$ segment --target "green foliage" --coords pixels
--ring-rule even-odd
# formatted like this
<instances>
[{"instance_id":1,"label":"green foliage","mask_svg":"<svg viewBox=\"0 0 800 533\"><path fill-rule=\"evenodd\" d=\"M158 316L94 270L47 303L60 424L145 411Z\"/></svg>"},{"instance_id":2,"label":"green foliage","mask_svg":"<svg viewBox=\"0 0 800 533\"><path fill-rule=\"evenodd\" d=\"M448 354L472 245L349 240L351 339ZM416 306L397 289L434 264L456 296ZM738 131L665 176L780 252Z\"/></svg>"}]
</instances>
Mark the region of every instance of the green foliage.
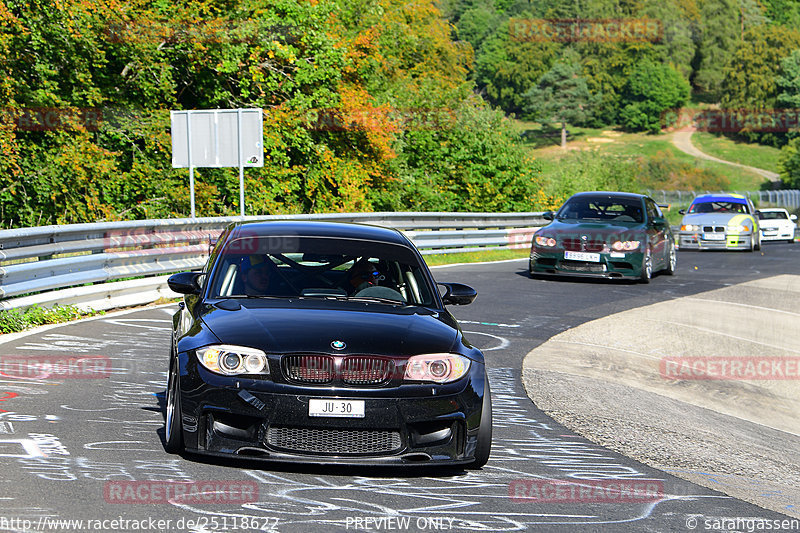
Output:
<instances>
[{"instance_id":1,"label":"green foliage","mask_svg":"<svg viewBox=\"0 0 800 533\"><path fill-rule=\"evenodd\" d=\"M593 108L601 98L591 94L588 89L586 78L582 75L581 66L574 59L570 62L558 62L546 73L541 77L537 84L523 95L527 101L526 109L530 114L532 119L580 125L586 124L592 116Z\"/></svg>"},{"instance_id":2,"label":"green foliage","mask_svg":"<svg viewBox=\"0 0 800 533\"><path fill-rule=\"evenodd\" d=\"M577 192L595 190L641 192L648 189L669 190L680 190L725 189L729 184L726 177L694 166L678 159L669 152L661 152L648 156L633 157L603 153L576 151L544 164L545 192L552 197L564 199Z\"/></svg>"},{"instance_id":3,"label":"green foliage","mask_svg":"<svg viewBox=\"0 0 800 533\"><path fill-rule=\"evenodd\" d=\"M656 133L661 130L663 113L668 109L680 107L687 102L690 94L690 85L681 75L668 65L658 64L646 58L636 65L628 81L622 101L624 105L621 114L622 125L631 130L642 130Z\"/></svg>"},{"instance_id":4,"label":"green foliage","mask_svg":"<svg viewBox=\"0 0 800 533\"><path fill-rule=\"evenodd\" d=\"M536 167L527 163L507 123L474 100L468 75L474 54L469 44L452 42L452 29L432 0L410 3L395 0L260 0L219 3L196 0L180 3L108 0L68 0L54 4L35 0L12 0L0 4L0 94L12 111L0 117L0 225L7 227L123 219L187 216L189 210L188 171L171 167L170 109L258 107L265 109L265 167L246 170L247 214L408 209L430 194L429 206L452 209L475 209L480 198L497 207L520 206L531 197L529 181L509 176L536 176ZM237 169L196 169L197 211L201 217L239 213ZM14 115L51 108L62 120L53 127L13 128ZM456 158L465 171L457 174L442 161L443 147L458 148ZM456 128L430 127L430 114L456 116ZM502 184L488 198L480 179ZM86 107L100 116L97 122L84 121ZM475 40L494 29L475 26ZM476 2L470 9L494 9L490 3ZM399 187L419 184L420 192ZM476 130L474 115L485 121Z\"/></svg>"},{"instance_id":5,"label":"green foliage","mask_svg":"<svg viewBox=\"0 0 800 533\"><path fill-rule=\"evenodd\" d=\"M508 28L511 23L507 21L497 31L494 35L486 39L476 59L475 68L475 77L479 87L491 104L498 106L508 113L522 113L526 104L524 93L536 84L542 75L548 71L558 55L558 47L555 43L531 41L520 38L513 28Z\"/></svg>"},{"instance_id":6,"label":"green foliage","mask_svg":"<svg viewBox=\"0 0 800 533\"><path fill-rule=\"evenodd\" d=\"M57 305L52 308L44 308L37 306L33 306L21 311L17 309L4 310L0 311L0 334L18 332L33 327L48 324L62 323L79 318L89 317L105 313L94 311L83 311L73 306L59 306Z\"/></svg>"},{"instance_id":7,"label":"green foliage","mask_svg":"<svg viewBox=\"0 0 800 533\"><path fill-rule=\"evenodd\" d=\"M775 81L779 92L777 98L778 105L790 109L800 109L800 50L795 50L788 56L783 58L780 63L781 68Z\"/></svg>"},{"instance_id":8,"label":"green foliage","mask_svg":"<svg viewBox=\"0 0 800 533\"><path fill-rule=\"evenodd\" d=\"M775 109L778 105L779 87L777 83L776 70L782 59L790 55L792 51L800 47L800 30L778 26L762 25L744 32L744 40L740 42L726 70L722 86L722 95L720 104L723 109L744 110L751 114L758 111ZM785 144L787 137L782 133L751 131L745 130L740 133L749 140L779 146Z\"/></svg>"},{"instance_id":9,"label":"green foliage","mask_svg":"<svg viewBox=\"0 0 800 533\"><path fill-rule=\"evenodd\" d=\"M800 188L800 138L795 138L791 140L782 148L778 163L779 173L784 184L789 188Z\"/></svg>"}]
</instances>

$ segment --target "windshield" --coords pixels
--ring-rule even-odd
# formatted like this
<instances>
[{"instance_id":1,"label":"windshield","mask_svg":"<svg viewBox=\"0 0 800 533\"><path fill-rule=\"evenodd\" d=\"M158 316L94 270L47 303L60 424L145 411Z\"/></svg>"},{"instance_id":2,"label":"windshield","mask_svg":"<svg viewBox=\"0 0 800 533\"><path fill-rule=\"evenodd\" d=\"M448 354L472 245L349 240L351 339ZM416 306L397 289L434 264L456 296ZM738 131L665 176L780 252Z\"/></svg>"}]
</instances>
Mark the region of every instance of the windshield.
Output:
<instances>
[{"instance_id":1,"label":"windshield","mask_svg":"<svg viewBox=\"0 0 800 533\"><path fill-rule=\"evenodd\" d=\"M773 211L763 212L763 211L759 213L758 218L762 220L785 220L789 219L788 214L783 211Z\"/></svg>"},{"instance_id":2,"label":"windshield","mask_svg":"<svg viewBox=\"0 0 800 533\"><path fill-rule=\"evenodd\" d=\"M708 201L704 202L693 203L689 209L687 214L718 213L748 213L746 204L737 202L727 201Z\"/></svg>"},{"instance_id":3,"label":"windshield","mask_svg":"<svg viewBox=\"0 0 800 533\"><path fill-rule=\"evenodd\" d=\"M618 198L582 196L569 199L558 212L556 218L560 220L596 220L639 223L643 222L643 216L642 201L637 198Z\"/></svg>"},{"instance_id":4,"label":"windshield","mask_svg":"<svg viewBox=\"0 0 800 533\"><path fill-rule=\"evenodd\" d=\"M210 298L257 297L293 297L339 299L366 299L391 303L433 305L433 290L416 255L408 248L397 245L349 239L315 237L271 236L267 237L245 237L230 241L217 259L209 294Z\"/></svg>"}]
</instances>

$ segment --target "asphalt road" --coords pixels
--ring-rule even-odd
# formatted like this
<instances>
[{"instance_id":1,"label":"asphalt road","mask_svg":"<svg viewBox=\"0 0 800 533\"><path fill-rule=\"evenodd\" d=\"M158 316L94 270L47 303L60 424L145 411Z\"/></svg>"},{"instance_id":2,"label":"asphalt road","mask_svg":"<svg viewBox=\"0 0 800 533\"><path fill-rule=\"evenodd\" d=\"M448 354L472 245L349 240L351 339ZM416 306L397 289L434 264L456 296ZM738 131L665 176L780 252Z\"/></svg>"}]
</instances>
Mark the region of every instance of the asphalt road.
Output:
<instances>
[{"instance_id":1,"label":"asphalt road","mask_svg":"<svg viewBox=\"0 0 800 533\"><path fill-rule=\"evenodd\" d=\"M534 347L567 328L617 312L767 276L800 272L800 245L765 245L763 253L680 253L677 276L656 276L649 285L620 282L530 280L523 261L434 268L436 280L466 282L480 292L474 304L452 309L471 341L486 352L493 395L494 423L493 451L488 465L479 471L332 468L328 466L279 466L249 461L219 461L169 455L163 450L163 407L171 307L150 308L62 326L0 343L0 362L84 355L89 362L111 360L111 373L81 374L69 378L41 375L18 380L0 375L0 531L521 531L754 531L758 520L769 520L770 530L789 530L789 518L674 477L596 445L556 423L535 407L525 394L520 377L522 358ZM169 502L162 492L174 489L180 481L191 498ZM532 495L549 496L548 501L532 501ZM645 492L615 492L635 486Z\"/></svg>"}]
</instances>

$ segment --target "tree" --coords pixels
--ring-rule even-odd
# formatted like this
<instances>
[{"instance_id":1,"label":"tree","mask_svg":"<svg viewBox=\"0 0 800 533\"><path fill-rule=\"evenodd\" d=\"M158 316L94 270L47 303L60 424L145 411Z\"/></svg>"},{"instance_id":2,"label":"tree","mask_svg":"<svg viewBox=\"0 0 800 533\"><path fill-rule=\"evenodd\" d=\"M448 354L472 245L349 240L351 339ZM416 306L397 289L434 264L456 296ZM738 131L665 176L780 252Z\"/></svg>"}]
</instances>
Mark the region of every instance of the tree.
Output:
<instances>
[{"instance_id":1,"label":"tree","mask_svg":"<svg viewBox=\"0 0 800 533\"><path fill-rule=\"evenodd\" d=\"M523 94L535 84L542 75L548 71L558 55L559 45L553 42L540 42L529 40L526 36L516 33L510 22L506 21L493 36L486 39L476 58L475 67L475 77L478 88L483 92L490 103L501 108L507 113L522 113L526 103Z\"/></svg>"},{"instance_id":2,"label":"tree","mask_svg":"<svg viewBox=\"0 0 800 533\"><path fill-rule=\"evenodd\" d=\"M558 62L546 73L539 79L538 83L523 95L527 103L525 110L534 118L561 123L561 147L566 149L566 123L581 124L587 122L591 117L593 108L599 100L597 96L591 94L588 88L586 78L582 76L581 67L574 55L570 54L567 62Z\"/></svg>"},{"instance_id":3,"label":"tree","mask_svg":"<svg viewBox=\"0 0 800 533\"><path fill-rule=\"evenodd\" d=\"M778 105L778 97L780 89L777 83L776 70L782 59L790 55L792 51L800 47L800 30L781 26L763 25L745 31L744 39L737 47L725 72L721 91L720 108L740 112L746 115L753 115L757 112L775 109ZM752 142L758 142L780 146L786 143L787 137L784 133L758 131L758 129L749 128L738 133Z\"/></svg>"},{"instance_id":4,"label":"tree","mask_svg":"<svg viewBox=\"0 0 800 533\"><path fill-rule=\"evenodd\" d=\"M781 178L785 185L789 188L800 188L800 138L793 138L781 150L778 163L778 167Z\"/></svg>"},{"instance_id":5,"label":"tree","mask_svg":"<svg viewBox=\"0 0 800 533\"><path fill-rule=\"evenodd\" d=\"M700 12L702 23L695 61L696 67L693 84L701 92L706 92L715 95L719 92L724 76L724 70L741 35L740 12L735 0L705 0L700 3Z\"/></svg>"},{"instance_id":6,"label":"tree","mask_svg":"<svg viewBox=\"0 0 800 533\"><path fill-rule=\"evenodd\" d=\"M786 108L795 109L800 109L800 50L794 50L791 54L781 60L781 68L776 78L775 82L779 92L777 98L778 104Z\"/></svg>"},{"instance_id":7,"label":"tree","mask_svg":"<svg viewBox=\"0 0 800 533\"><path fill-rule=\"evenodd\" d=\"M662 128L662 115L666 110L682 106L688 100L690 93L690 85L672 66L656 63L648 58L637 63L627 83L623 97L623 108L621 114L621 119L624 126L631 130L645 130L656 134Z\"/></svg>"}]
</instances>

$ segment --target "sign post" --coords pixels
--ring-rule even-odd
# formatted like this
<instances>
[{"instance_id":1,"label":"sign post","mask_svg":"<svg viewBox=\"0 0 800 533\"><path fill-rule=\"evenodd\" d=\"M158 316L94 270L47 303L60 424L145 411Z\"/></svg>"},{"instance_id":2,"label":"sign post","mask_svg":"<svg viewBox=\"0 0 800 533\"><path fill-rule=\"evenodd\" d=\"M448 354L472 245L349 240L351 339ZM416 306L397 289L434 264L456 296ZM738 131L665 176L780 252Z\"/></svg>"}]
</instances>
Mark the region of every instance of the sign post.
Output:
<instances>
[{"instance_id":1,"label":"sign post","mask_svg":"<svg viewBox=\"0 0 800 533\"><path fill-rule=\"evenodd\" d=\"M245 216L244 187L244 167L263 167L263 121L262 109L228 109L171 111L172 155L172 168L189 168L190 179L191 217L195 219L195 201L194 168L199 167L215 168L232 167L239 167L240 197L240 215Z\"/></svg>"}]
</instances>

